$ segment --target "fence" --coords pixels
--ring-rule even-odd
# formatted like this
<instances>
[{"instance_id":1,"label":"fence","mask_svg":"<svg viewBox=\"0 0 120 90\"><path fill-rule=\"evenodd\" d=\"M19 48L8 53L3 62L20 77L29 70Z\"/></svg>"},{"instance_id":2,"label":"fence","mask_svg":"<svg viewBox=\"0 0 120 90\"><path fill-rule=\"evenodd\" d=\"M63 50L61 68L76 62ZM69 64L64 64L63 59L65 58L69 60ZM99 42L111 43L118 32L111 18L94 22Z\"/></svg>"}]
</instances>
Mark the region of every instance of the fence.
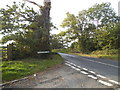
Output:
<instances>
[{"instance_id":1,"label":"fence","mask_svg":"<svg viewBox=\"0 0 120 90\"><path fill-rule=\"evenodd\" d=\"M2 60L12 60L12 55L13 49L12 51L13 45L14 44L8 44L10 45L0 47L0 55Z\"/></svg>"}]
</instances>

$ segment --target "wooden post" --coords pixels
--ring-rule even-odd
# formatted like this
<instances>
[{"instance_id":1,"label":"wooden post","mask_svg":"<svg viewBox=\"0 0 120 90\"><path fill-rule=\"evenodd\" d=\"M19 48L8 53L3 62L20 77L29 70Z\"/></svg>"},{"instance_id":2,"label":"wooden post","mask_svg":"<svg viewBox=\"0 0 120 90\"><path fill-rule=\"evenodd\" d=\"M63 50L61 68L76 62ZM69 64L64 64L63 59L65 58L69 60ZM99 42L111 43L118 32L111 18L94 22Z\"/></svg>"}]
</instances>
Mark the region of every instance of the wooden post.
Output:
<instances>
[{"instance_id":1,"label":"wooden post","mask_svg":"<svg viewBox=\"0 0 120 90\"><path fill-rule=\"evenodd\" d=\"M7 47L1 47L2 51L2 60L7 60Z\"/></svg>"},{"instance_id":2,"label":"wooden post","mask_svg":"<svg viewBox=\"0 0 120 90\"><path fill-rule=\"evenodd\" d=\"M12 50L13 44L9 44L8 46L7 44L7 58L8 60L12 60Z\"/></svg>"},{"instance_id":3,"label":"wooden post","mask_svg":"<svg viewBox=\"0 0 120 90\"><path fill-rule=\"evenodd\" d=\"M0 60L2 60L2 47L0 45Z\"/></svg>"}]
</instances>

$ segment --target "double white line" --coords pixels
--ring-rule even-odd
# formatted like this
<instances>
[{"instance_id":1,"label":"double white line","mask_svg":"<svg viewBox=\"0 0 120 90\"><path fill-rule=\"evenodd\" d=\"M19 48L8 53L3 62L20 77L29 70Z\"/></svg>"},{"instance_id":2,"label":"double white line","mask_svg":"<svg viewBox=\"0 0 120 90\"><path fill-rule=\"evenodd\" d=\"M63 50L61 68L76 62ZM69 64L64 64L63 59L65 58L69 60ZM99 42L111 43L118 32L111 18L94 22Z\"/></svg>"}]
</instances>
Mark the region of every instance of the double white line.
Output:
<instances>
[{"instance_id":1,"label":"double white line","mask_svg":"<svg viewBox=\"0 0 120 90\"><path fill-rule=\"evenodd\" d=\"M75 70L80 71L82 74L88 75L88 77L92 78L92 79L96 79L99 83L103 84L103 85L106 85L106 86L113 86L113 84L111 84L111 83L117 84L117 85L120 85L120 83L114 80L108 80L109 82L103 81L103 80L97 80L99 77L103 79L106 79L106 77L101 75L97 75L94 71L90 71L87 69L86 68L82 68L82 67L78 66L70 62L66 61L66 63L65 63L67 66L70 66L71 68L75 69ZM91 75L90 73L95 74L95 76ZM95 76L97 76L96 78ZM111 82L110 84L109 82ZM89 73L89 72L91 72ZM87 72L86 71L87 71Z\"/></svg>"}]
</instances>

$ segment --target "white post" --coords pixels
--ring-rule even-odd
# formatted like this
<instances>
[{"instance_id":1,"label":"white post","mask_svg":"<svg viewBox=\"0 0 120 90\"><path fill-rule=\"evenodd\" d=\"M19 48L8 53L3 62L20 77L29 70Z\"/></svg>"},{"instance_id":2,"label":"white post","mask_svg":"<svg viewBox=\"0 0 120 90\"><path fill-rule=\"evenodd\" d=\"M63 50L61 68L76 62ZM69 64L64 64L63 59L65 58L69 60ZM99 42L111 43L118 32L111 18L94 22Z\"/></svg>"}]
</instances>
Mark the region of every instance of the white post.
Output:
<instances>
[{"instance_id":1,"label":"white post","mask_svg":"<svg viewBox=\"0 0 120 90\"><path fill-rule=\"evenodd\" d=\"M118 3L118 15L120 18L120 0Z\"/></svg>"},{"instance_id":2,"label":"white post","mask_svg":"<svg viewBox=\"0 0 120 90\"><path fill-rule=\"evenodd\" d=\"M44 0L45 3L47 3L51 2L51 0Z\"/></svg>"}]
</instances>

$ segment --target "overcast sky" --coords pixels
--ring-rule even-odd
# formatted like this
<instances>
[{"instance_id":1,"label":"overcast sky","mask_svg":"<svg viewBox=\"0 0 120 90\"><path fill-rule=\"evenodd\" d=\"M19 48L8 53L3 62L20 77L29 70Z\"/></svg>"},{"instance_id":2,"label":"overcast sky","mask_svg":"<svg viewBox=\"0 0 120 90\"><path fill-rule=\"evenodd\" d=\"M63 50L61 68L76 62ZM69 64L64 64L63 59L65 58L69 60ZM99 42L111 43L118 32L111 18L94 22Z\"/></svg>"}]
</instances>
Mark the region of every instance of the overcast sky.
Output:
<instances>
[{"instance_id":1,"label":"overcast sky","mask_svg":"<svg viewBox=\"0 0 120 90\"><path fill-rule=\"evenodd\" d=\"M79 11L81 11L85 9L87 9L93 5L97 3L108 2L109 2L113 5L112 6L117 14L118 14L118 3L120 0L51 0L51 4L52 6L51 11L51 15L52 21L59 29L60 30L55 30L51 33L57 33L62 30L64 30L63 28L59 28L61 27L59 26L63 20L66 16L66 12L68 12L72 13L76 15ZM2 8L6 7L7 3L8 5L12 5L13 3L13 1L20 2L18 1L23 1L21 0L1 0L0 4L0 8ZM28 6L32 7L36 10L38 10L38 7L34 5L27 2L26 1L27 5L30 5ZM43 1L45 0L31 0L41 5L43 5Z\"/></svg>"}]
</instances>

